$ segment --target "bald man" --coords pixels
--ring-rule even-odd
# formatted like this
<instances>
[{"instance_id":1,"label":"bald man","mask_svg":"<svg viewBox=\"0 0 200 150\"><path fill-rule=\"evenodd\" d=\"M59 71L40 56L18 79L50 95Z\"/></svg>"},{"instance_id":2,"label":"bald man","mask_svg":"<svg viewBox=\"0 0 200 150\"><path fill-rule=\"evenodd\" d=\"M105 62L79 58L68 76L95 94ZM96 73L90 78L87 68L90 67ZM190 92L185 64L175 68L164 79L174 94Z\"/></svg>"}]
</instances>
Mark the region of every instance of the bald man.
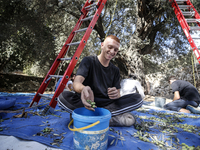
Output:
<instances>
[{"instance_id":1,"label":"bald man","mask_svg":"<svg viewBox=\"0 0 200 150\"><path fill-rule=\"evenodd\" d=\"M111 112L112 116L110 122L110 126L129 126L133 125L136 121L134 115L130 112L142 106L143 101L141 96L137 93L130 94L120 97L120 72L118 68L110 62L116 55L118 53L120 45L120 41L115 35L111 35L106 37L106 39L101 44L101 51L100 55L96 56L88 56L84 58L81 62L74 81L73 86L76 93L71 93L67 91L62 92L58 98L58 103L61 108L71 113L72 113L75 108L84 107L92 111L96 110L86 101L89 100L95 102L97 107L102 107L107 109Z\"/></svg>"}]
</instances>

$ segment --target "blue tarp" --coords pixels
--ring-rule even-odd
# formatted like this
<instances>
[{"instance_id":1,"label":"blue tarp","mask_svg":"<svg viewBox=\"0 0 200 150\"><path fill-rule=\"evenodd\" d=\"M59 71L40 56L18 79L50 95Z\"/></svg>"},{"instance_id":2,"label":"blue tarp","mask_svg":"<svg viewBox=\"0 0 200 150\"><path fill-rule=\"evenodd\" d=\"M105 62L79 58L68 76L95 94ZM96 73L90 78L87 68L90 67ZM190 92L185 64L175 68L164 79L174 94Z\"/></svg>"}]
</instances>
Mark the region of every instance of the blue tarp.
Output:
<instances>
[{"instance_id":1,"label":"blue tarp","mask_svg":"<svg viewBox=\"0 0 200 150\"><path fill-rule=\"evenodd\" d=\"M200 145L200 115L190 114L186 114L163 110L141 108L132 112L137 116L137 122L135 126L127 127L111 127L109 131L108 144L108 150L118 150L151 149L155 150L160 149L163 147L171 147L171 149L179 149L183 148L183 142L187 145L196 147ZM68 126L70 119L69 113L61 110L57 105L54 112L55 113L44 116L37 115L49 104L50 100L40 99L39 104L43 106L36 108L28 108L29 105L33 98L35 94L33 93L17 93L13 94L0 92L0 99L7 98L16 98L16 102L14 106L6 110L8 111L21 110L25 109L24 117L18 118L14 118L18 115L22 115L22 111L13 113L3 112L0 113L1 120L0 123L0 135L10 135L21 138L26 140L30 140L39 142L56 148L73 150L73 132L68 129ZM43 132L45 129L50 131ZM25 114L25 113L27 113L27 118Z\"/></svg>"}]
</instances>

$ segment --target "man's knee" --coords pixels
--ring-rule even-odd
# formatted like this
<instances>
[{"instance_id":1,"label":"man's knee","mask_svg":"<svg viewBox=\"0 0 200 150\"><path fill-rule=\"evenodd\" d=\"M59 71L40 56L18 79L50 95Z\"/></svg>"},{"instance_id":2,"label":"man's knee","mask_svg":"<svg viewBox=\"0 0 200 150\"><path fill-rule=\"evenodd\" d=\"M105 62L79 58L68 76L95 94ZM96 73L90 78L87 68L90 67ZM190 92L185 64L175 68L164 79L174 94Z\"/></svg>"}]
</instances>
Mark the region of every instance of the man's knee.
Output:
<instances>
[{"instance_id":1,"label":"man's knee","mask_svg":"<svg viewBox=\"0 0 200 150\"><path fill-rule=\"evenodd\" d=\"M113 116L110 121L110 126L133 126L131 125L135 124L136 120L132 113L123 113L125 114L116 115L118 116Z\"/></svg>"},{"instance_id":2,"label":"man's knee","mask_svg":"<svg viewBox=\"0 0 200 150\"><path fill-rule=\"evenodd\" d=\"M168 109L168 105L166 103L163 107L164 109Z\"/></svg>"},{"instance_id":3,"label":"man's knee","mask_svg":"<svg viewBox=\"0 0 200 150\"><path fill-rule=\"evenodd\" d=\"M121 118L121 122L122 122L124 126L131 126L136 122L135 118L132 114L128 113L124 113Z\"/></svg>"}]
</instances>

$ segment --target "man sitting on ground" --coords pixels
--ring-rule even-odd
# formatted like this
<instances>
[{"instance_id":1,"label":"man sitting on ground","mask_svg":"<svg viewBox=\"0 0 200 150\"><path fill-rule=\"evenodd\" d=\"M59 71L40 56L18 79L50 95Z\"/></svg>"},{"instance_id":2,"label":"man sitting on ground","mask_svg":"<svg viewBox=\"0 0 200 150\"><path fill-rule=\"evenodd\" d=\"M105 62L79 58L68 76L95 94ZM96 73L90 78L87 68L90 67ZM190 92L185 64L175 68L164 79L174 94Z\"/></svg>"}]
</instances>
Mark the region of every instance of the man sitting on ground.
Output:
<instances>
[{"instance_id":1,"label":"man sitting on ground","mask_svg":"<svg viewBox=\"0 0 200 150\"><path fill-rule=\"evenodd\" d=\"M126 95L122 97L120 95L120 76L119 69L110 62L111 59L115 57L118 51L120 46L120 42L118 38L113 35L109 35L101 44L101 54L97 56L88 56L84 58L81 62L74 81L73 86L76 93L66 91L62 92L58 98L58 105L63 109L71 113L73 112L73 110L80 107L84 107L90 110L95 111L87 101L88 100L95 102L97 107L102 107L107 109L111 112L112 116L110 122L110 126L129 126L133 125L136 121L131 111L141 107L143 100L139 93L135 93Z\"/></svg>"},{"instance_id":2,"label":"man sitting on ground","mask_svg":"<svg viewBox=\"0 0 200 150\"><path fill-rule=\"evenodd\" d=\"M174 96L173 101L169 103L164 105L164 108L170 110L179 112L190 113L190 112L195 113L200 113L200 111L196 108L199 106L200 102L200 94L199 94L197 89L190 83L186 81L182 80L177 80L176 77L173 76L169 78L169 81L171 85L172 90L174 94Z\"/></svg>"}]
</instances>

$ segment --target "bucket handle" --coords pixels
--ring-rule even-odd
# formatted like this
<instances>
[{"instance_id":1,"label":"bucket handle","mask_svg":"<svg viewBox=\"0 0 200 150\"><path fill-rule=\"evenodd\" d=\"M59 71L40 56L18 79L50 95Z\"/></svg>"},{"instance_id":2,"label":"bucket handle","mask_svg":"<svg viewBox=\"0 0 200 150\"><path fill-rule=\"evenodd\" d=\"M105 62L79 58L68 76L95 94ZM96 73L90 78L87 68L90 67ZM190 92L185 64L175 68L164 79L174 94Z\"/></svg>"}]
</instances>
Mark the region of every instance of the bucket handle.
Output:
<instances>
[{"instance_id":1,"label":"bucket handle","mask_svg":"<svg viewBox=\"0 0 200 150\"><path fill-rule=\"evenodd\" d=\"M70 128L70 127L73 122L73 118L68 125L69 130L74 131L78 131L90 128L100 123L100 121L98 121L90 125L83 127L74 129Z\"/></svg>"}]
</instances>

